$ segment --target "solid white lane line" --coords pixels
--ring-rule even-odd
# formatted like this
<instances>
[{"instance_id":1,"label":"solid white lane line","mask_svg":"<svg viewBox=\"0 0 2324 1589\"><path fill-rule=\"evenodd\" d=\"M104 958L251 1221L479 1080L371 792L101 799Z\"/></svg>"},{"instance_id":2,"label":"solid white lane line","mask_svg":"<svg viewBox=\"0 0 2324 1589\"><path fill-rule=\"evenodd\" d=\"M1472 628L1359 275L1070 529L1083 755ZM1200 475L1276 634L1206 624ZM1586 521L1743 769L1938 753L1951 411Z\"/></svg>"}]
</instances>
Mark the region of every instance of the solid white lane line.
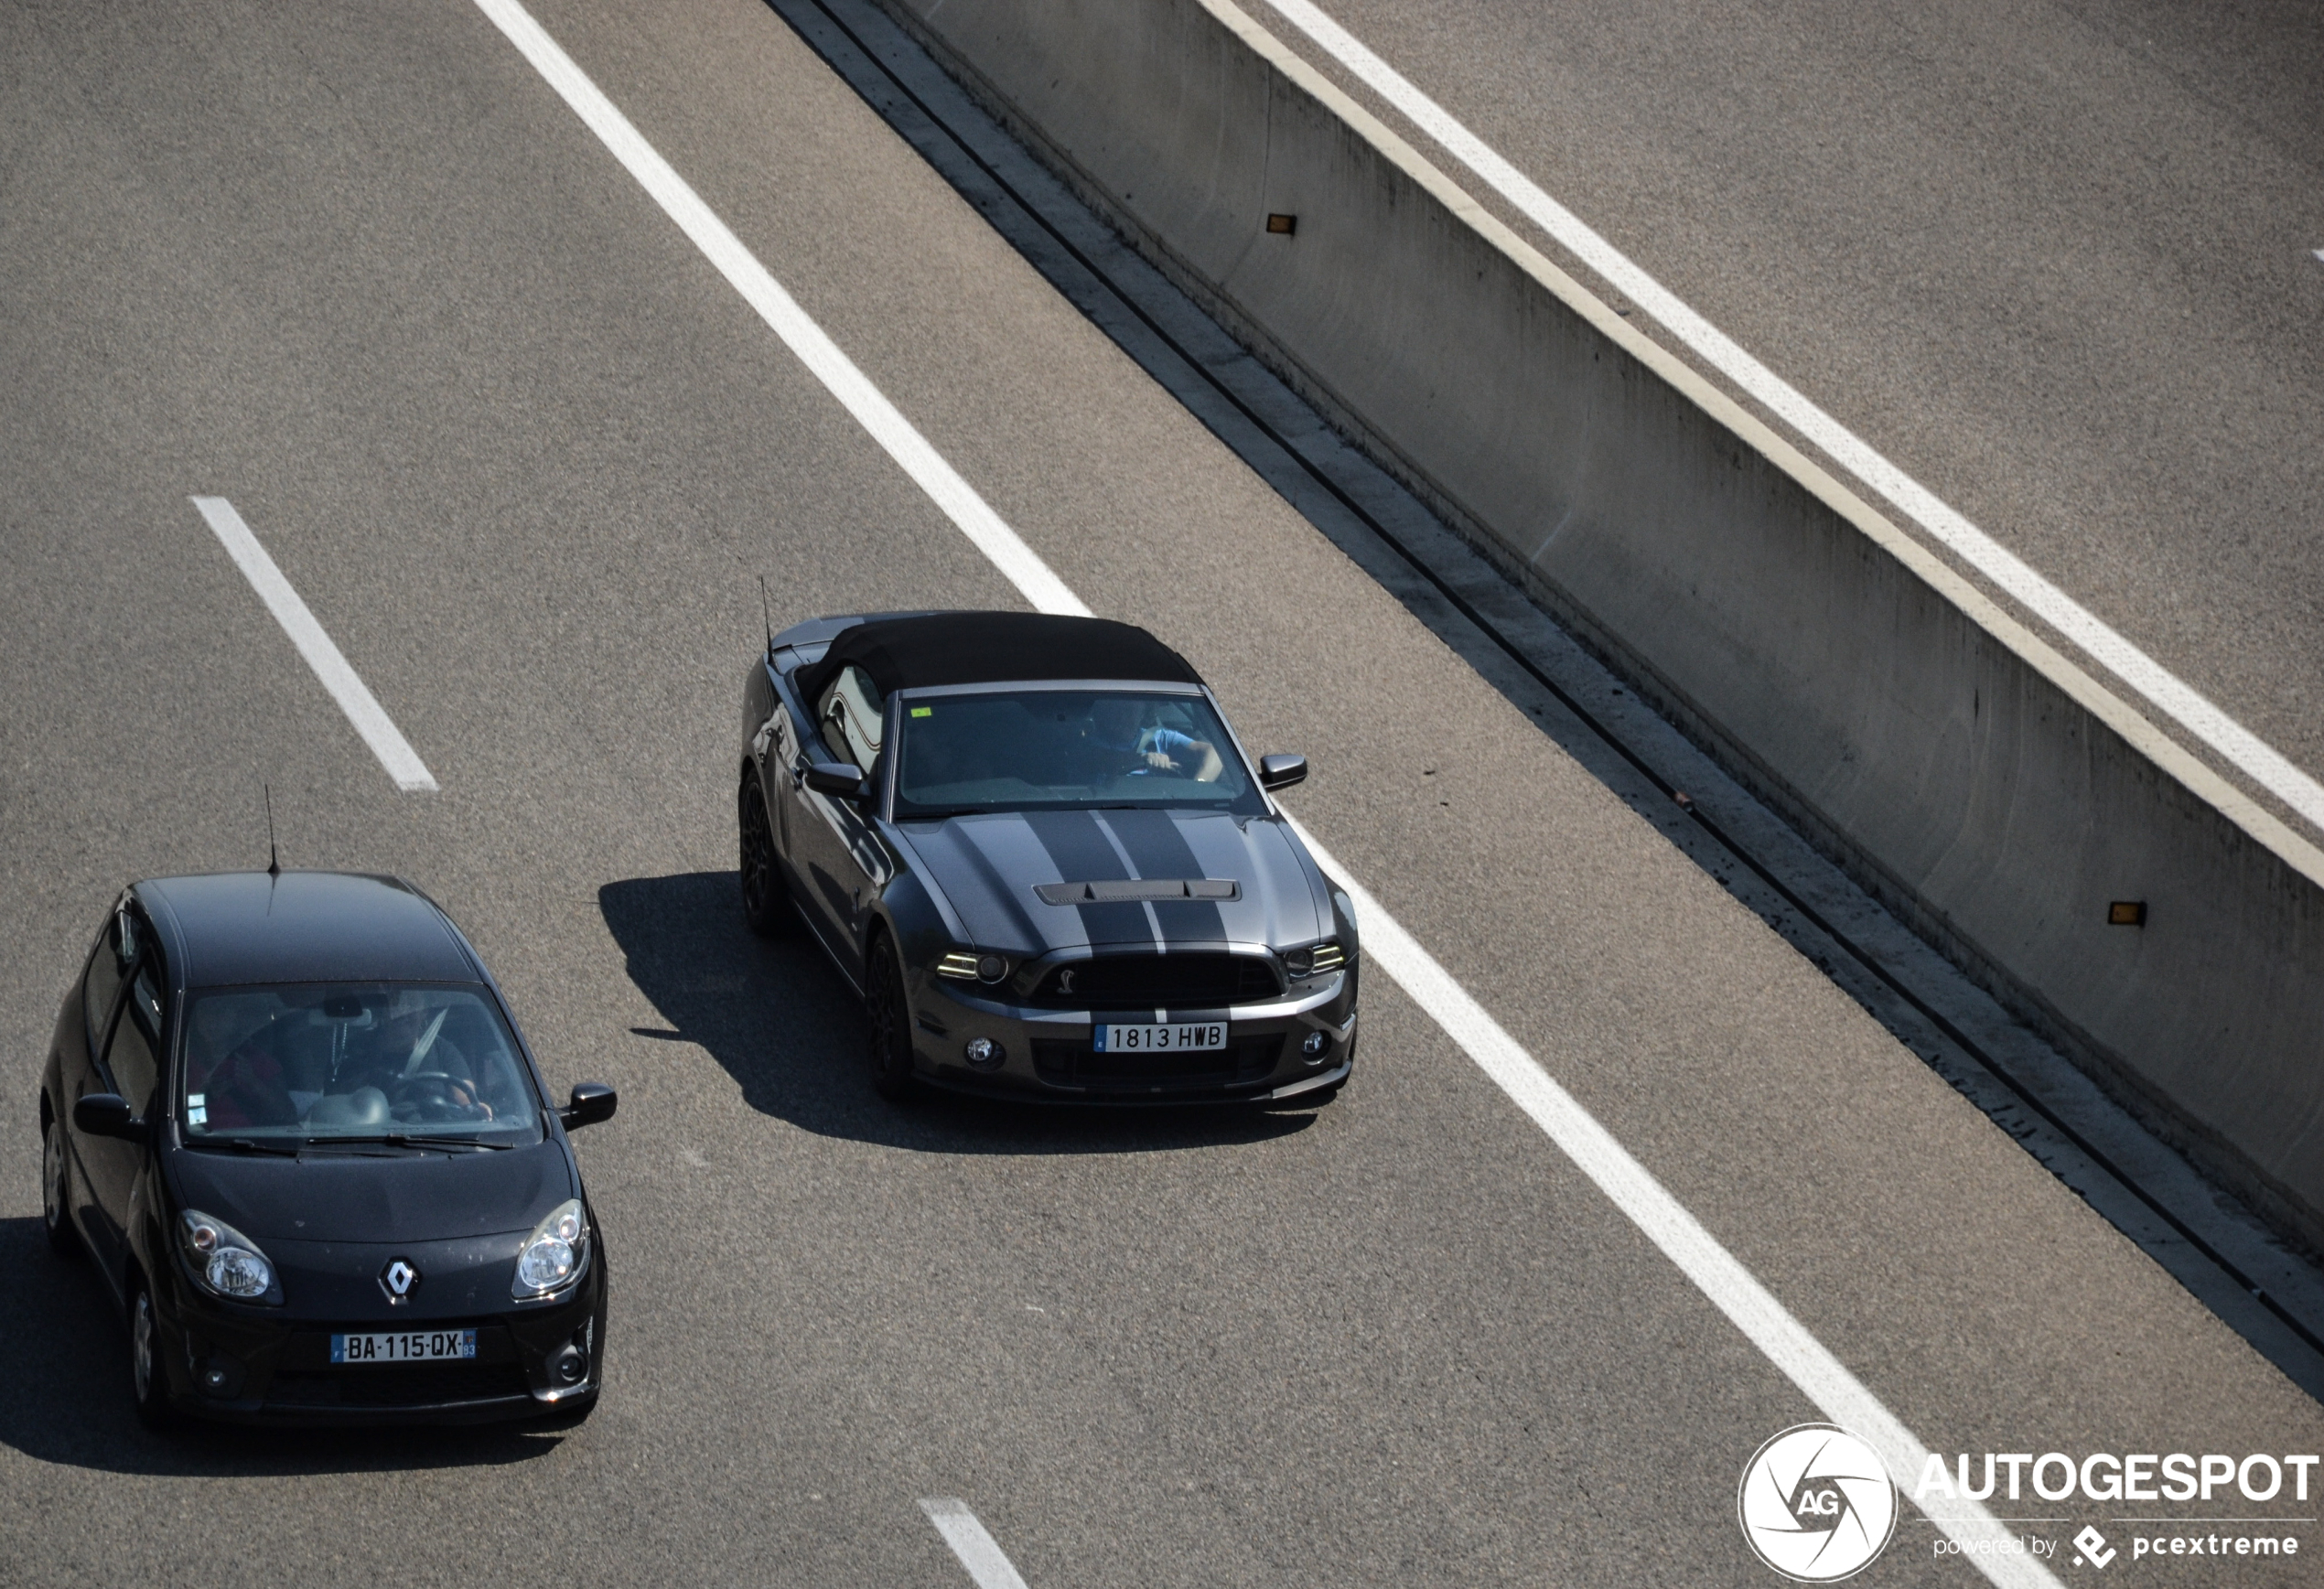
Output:
<instances>
[{"instance_id":1,"label":"solid white lane line","mask_svg":"<svg viewBox=\"0 0 2324 1589\"><path fill-rule=\"evenodd\" d=\"M805 312L516 0L476 0L478 5L786 345L966 536L1042 611L1087 617L1089 608L1049 569Z\"/></svg>"},{"instance_id":2,"label":"solid white lane line","mask_svg":"<svg viewBox=\"0 0 2324 1589\"><path fill-rule=\"evenodd\" d=\"M1383 907L1300 822L1285 813L1327 874L1342 883L1355 905L1363 956L1391 977L1715 1304L1828 1419L1867 1440L1908 1484L1923 1471L1929 1452L1910 1431L1815 1337ZM1997 1520L1978 1502L1931 1500L1915 1503L1947 1533L1961 1541L1994 1538ZM1972 1558L1996 1584L2034 1585L2055 1583L2031 1558Z\"/></svg>"},{"instance_id":3,"label":"solid white lane line","mask_svg":"<svg viewBox=\"0 0 2324 1589\"><path fill-rule=\"evenodd\" d=\"M399 788L407 790L436 790L436 780L229 501L224 498L195 496L189 499L315 673Z\"/></svg>"},{"instance_id":4,"label":"solid white lane line","mask_svg":"<svg viewBox=\"0 0 2324 1589\"><path fill-rule=\"evenodd\" d=\"M1028 1589L1026 1583L988 1532L964 1502L953 1498L923 1498L920 1505L980 1589Z\"/></svg>"},{"instance_id":5,"label":"solid white lane line","mask_svg":"<svg viewBox=\"0 0 2324 1589\"><path fill-rule=\"evenodd\" d=\"M1912 478L1753 357L1647 274L1309 1L1264 0L1266 4L1624 295L1668 328L1671 334L2014 598L2102 664L2200 741L2318 827L2324 828L2324 787Z\"/></svg>"},{"instance_id":6,"label":"solid white lane line","mask_svg":"<svg viewBox=\"0 0 2324 1589\"><path fill-rule=\"evenodd\" d=\"M1316 859L1346 886L1359 909L1364 948L1594 1181L1826 1415L1874 1443L1908 1484L1917 1477L1927 1448L1789 1314L1587 1111L1566 1093L1320 845ZM994 517L980 531L956 515L953 520L1039 610L1084 614L1089 610L1011 529ZM638 151L623 164L659 171L696 207L700 202L512 0L477 0L490 13L512 12L541 52L533 60L554 59L572 81L558 90L577 110L584 102L603 107L602 120L589 123L612 145L605 128L616 125ZM984 1589L1020 1589L1022 1582L963 1503L932 1498L920 1504ZM2029 1559L1981 1556L1972 1559L1994 1583L2013 1589L2058 1589L2056 1580ZM1922 1509L1956 1538L1992 1538L1996 1520L1976 1502L1963 1500ZM780 300L803 328L802 341L825 349L876 401L870 411L889 415L923 449L926 445L787 296ZM735 265L720 264L731 281L759 281L778 294L780 289L726 229L705 213L705 228L689 236L715 235L740 257ZM941 478L959 479L943 465Z\"/></svg>"}]
</instances>

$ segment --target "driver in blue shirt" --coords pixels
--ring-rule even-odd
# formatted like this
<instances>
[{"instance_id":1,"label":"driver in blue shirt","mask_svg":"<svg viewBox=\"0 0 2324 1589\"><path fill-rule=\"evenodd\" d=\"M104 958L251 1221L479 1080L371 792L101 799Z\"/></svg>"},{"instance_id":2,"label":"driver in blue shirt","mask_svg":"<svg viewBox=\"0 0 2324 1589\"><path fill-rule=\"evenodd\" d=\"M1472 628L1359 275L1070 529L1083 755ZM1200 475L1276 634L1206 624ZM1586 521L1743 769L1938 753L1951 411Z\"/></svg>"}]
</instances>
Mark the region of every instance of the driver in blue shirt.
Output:
<instances>
[{"instance_id":1,"label":"driver in blue shirt","mask_svg":"<svg viewBox=\"0 0 2324 1589\"><path fill-rule=\"evenodd\" d=\"M1126 776L1152 776L1160 772L1185 775L1184 759L1195 761L1192 778L1200 782L1215 782L1223 771L1223 762L1214 745L1167 727L1144 725L1145 704L1133 698L1115 697L1100 700L1093 708L1090 741L1097 746L1142 760L1145 765L1133 768Z\"/></svg>"}]
</instances>

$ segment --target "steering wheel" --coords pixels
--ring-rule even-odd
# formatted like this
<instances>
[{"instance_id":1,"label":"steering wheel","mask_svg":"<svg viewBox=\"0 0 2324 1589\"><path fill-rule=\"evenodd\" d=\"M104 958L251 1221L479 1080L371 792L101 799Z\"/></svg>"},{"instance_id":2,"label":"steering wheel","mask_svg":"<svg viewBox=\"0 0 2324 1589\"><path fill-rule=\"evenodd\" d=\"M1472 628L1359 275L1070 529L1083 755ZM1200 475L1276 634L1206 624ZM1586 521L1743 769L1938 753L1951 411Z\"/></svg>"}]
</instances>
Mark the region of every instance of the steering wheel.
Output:
<instances>
[{"instance_id":1,"label":"steering wheel","mask_svg":"<svg viewBox=\"0 0 2324 1589\"><path fill-rule=\"evenodd\" d=\"M479 1104L462 1101L460 1095L468 1090L465 1083L447 1071L424 1071L395 1078L388 1090L392 1105L414 1108L436 1120L479 1120L490 1117Z\"/></svg>"}]
</instances>

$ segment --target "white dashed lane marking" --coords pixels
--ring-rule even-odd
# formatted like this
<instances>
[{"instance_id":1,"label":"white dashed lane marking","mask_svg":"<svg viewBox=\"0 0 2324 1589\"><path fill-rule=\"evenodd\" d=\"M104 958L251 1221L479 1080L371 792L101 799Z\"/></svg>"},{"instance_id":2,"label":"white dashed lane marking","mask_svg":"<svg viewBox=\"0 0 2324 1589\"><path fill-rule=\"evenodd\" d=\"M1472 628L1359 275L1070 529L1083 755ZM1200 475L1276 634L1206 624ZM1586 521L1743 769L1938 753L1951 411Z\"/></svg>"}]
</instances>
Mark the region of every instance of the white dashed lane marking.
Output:
<instances>
[{"instance_id":1,"label":"white dashed lane marking","mask_svg":"<svg viewBox=\"0 0 2324 1589\"><path fill-rule=\"evenodd\" d=\"M963 1501L949 1498L923 1498L920 1506L980 1589L1028 1589L1028 1585L995 1541Z\"/></svg>"},{"instance_id":2,"label":"white dashed lane marking","mask_svg":"<svg viewBox=\"0 0 2324 1589\"><path fill-rule=\"evenodd\" d=\"M436 790L436 780L231 503L224 498L195 496L189 499L303 657L399 788L407 790Z\"/></svg>"}]
</instances>

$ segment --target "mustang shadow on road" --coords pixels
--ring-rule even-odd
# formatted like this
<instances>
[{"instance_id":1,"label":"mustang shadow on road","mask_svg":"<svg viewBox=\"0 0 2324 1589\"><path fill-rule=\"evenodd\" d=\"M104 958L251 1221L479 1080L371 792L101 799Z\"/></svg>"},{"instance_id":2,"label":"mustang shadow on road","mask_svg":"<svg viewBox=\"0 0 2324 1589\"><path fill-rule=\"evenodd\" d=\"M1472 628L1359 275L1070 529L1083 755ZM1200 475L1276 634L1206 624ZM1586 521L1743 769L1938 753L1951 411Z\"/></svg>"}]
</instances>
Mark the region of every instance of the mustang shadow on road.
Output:
<instances>
[{"instance_id":1,"label":"mustang shadow on road","mask_svg":"<svg viewBox=\"0 0 2324 1589\"><path fill-rule=\"evenodd\" d=\"M1263 1112L1248 1105L1196 1105L1126 1114L945 1097L902 1112L873 1094L862 1053L867 1039L862 1005L805 935L769 941L752 937L741 917L736 873L725 870L620 880L599 888L599 907L633 982L678 1036L705 1049L736 1079L751 1107L812 1132L923 1152L951 1154L1084 1154L1162 1151L1267 1140L1307 1128L1315 1117L1309 1112Z\"/></svg>"}]
</instances>

